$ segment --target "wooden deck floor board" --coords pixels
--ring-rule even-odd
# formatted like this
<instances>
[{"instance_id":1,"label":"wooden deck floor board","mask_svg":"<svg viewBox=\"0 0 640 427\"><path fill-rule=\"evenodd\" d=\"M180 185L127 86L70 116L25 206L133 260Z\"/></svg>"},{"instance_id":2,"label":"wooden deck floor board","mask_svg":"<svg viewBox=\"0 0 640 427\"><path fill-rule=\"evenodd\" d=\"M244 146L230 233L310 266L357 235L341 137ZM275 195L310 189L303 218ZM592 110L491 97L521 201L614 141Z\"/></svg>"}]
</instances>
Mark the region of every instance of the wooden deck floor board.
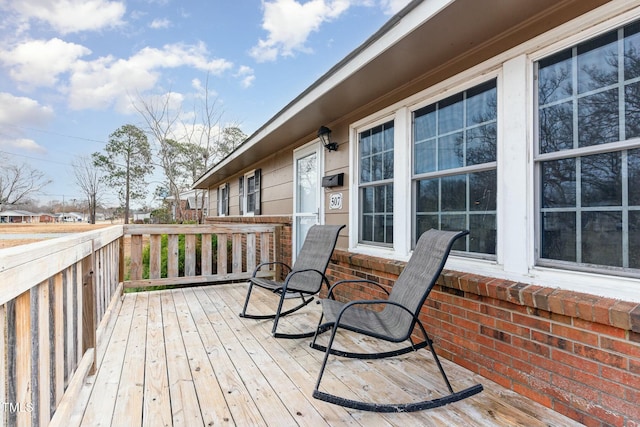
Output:
<instances>
[{"instance_id":1,"label":"wooden deck floor board","mask_svg":"<svg viewBox=\"0 0 640 427\"><path fill-rule=\"evenodd\" d=\"M271 321L238 318L246 289L245 284L232 284L125 295L113 327L105 354L96 374L88 379L84 389L87 401L79 400L74 411L74 426L79 418L85 426L137 425L150 426L196 426L200 425L275 426L292 425L371 426L574 426L578 424L466 370L447 360L442 361L455 389L464 388L475 382L485 384L485 391L468 399L436 409L407 414L382 414L351 410L314 399L311 395L324 353L309 348L309 339L294 340L276 339L271 336ZM427 349L388 360L366 361L332 357L322 384L326 389L361 399L413 400L424 399L428 389L437 397L446 389ZM311 304L299 313L283 318L283 330L298 331L316 327L320 306ZM273 310L276 302L272 294L257 292L253 310L261 311ZM355 344L372 350L381 344L346 333L340 340L347 346Z\"/></svg>"}]
</instances>

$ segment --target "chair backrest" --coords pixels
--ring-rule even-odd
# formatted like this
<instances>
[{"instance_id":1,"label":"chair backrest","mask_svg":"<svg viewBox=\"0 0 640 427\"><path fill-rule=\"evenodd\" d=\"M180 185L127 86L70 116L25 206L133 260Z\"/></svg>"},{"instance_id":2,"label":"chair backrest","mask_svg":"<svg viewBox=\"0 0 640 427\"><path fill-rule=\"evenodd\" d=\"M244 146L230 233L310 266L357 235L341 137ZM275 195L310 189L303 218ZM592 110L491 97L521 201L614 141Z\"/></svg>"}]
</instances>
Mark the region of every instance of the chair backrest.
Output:
<instances>
[{"instance_id":1,"label":"chair backrest","mask_svg":"<svg viewBox=\"0 0 640 427\"><path fill-rule=\"evenodd\" d=\"M417 316L425 301L444 267L452 246L456 239L468 234L468 231L444 231L431 229L421 234L411 257L392 288L389 299L404 306ZM401 329L408 328L413 329L413 321L406 314L400 315L398 310L393 310L398 317L396 321L405 323ZM392 305L386 308L392 309Z\"/></svg>"},{"instance_id":2,"label":"chair backrest","mask_svg":"<svg viewBox=\"0 0 640 427\"><path fill-rule=\"evenodd\" d=\"M309 269L325 272L338 239L339 232L346 225L313 225L309 230L292 268L293 271ZM319 291L322 285L322 276L316 273L310 272L295 274L288 283L288 288L292 289L301 290L314 293Z\"/></svg>"}]
</instances>

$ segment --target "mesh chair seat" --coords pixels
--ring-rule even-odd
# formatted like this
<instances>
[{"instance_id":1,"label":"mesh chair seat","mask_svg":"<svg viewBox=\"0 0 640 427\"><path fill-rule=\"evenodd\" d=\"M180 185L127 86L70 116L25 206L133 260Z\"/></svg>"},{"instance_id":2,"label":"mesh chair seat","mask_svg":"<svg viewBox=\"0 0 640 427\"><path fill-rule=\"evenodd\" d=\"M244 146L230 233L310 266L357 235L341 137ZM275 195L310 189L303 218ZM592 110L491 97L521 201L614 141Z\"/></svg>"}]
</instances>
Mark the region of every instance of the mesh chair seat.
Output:
<instances>
[{"instance_id":1,"label":"mesh chair seat","mask_svg":"<svg viewBox=\"0 0 640 427\"><path fill-rule=\"evenodd\" d=\"M407 412L427 409L451 403L479 393L483 389L482 385L477 384L460 391L454 392L435 351L432 342L419 318L420 311L443 268L455 240L468 234L468 231L453 232L432 229L422 234L410 259L395 283L386 300L373 300L339 301L335 299L336 291L344 285L356 282L369 284L385 291L379 284L366 280L346 280L335 283L329 290L328 298L321 300L323 312L310 347L326 352L324 357L313 394L315 398L350 408L380 412ZM380 404L343 398L327 392L320 391L320 386L330 355L367 359L373 359L396 356L414 351L428 346L449 392L445 397L417 402ZM398 350L374 353L337 350L332 347L339 328L391 342L410 341L410 345ZM331 329L331 335L326 347L316 343L318 335ZM416 326L424 338L422 342L414 343L412 335Z\"/></svg>"}]
</instances>

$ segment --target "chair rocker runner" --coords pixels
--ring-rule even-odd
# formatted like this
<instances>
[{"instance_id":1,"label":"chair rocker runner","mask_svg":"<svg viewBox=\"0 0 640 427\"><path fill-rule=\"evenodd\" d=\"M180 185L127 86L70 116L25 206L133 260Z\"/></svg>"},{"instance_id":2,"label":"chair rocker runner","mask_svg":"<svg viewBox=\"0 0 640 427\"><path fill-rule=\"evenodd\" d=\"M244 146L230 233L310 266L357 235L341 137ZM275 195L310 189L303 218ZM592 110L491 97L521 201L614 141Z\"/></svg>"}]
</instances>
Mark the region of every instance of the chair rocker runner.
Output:
<instances>
[{"instance_id":1,"label":"chair rocker runner","mask_svg":"<svg viewBox=\"0 0 640 427\"><path fill-rule=\"evenodd\" d=\"M296 334L277 333L277 329L279 318L292 313L302 308L314 300L313 295L319 292L324 282L329 289L329 282L326 276L325 272L336 244L340 230L346 226L342 225L314 225L309 230L304 242L292 267L282 262L268 262L259 264L255 269L250 280L244 305L239 317L258 319L274 319L272 334L278 338L301 338L314 336L315 331ZM279 296L279 301L275 314L263 315L255 315L247 313L253 285L270 290ZM257 274L263 266L276 264L281 265L289 272L283 282L257 277ZM300 296L301 301L298 305L283 312L284 301L292 295Z\"/></svg>"},{"instance_id":2,"label":"chair rocker runner","mask_svg":"<svg viewBox=\"0 0 640 427\"><path fill-rule=\"evenodd\" d=\"M455 393L434 350L433 344L418 316L425 301L444 267L447 258L455 240L468 234L468 231L452 232L432 229L422 234L411 257L389 293L378 283L367 280L347 280L336 282L330 289L327 299L320 299L323 311L311 347L325 352L313 394L315 398L342 406L360 410L380 412L412 412L441 406L464 399L480 392L484 389L480 383ZM444 397L412 403L375 403L358 401L344 398L318 390L330 355L363 359L376 359L396 356L420 349L428 346L450 394ZM410 345L399 350L376 353L351 352L333 349L333 343L339 328L390 342L399 343L409 340ZM356 283L360 286L367 285L380 289L387 295L387 299L369 300L359 300L344 302L336 300L336 289L350 283ZM318 335L330 329L331 333L327 346L322 346L316 342ZM416 325L424 340L417 343L411 337ZM383 308L378 311L370 308Z\"/></svg>"}]
</instances>

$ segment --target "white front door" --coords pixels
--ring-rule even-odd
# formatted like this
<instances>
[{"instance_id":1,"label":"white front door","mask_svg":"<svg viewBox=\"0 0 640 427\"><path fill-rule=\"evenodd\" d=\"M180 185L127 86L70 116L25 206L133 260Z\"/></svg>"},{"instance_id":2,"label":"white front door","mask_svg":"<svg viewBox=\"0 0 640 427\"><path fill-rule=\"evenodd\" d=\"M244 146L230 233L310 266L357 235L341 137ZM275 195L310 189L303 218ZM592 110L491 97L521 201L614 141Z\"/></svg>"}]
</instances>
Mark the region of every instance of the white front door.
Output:
<instances>
[{"instance_id":1,"label":"white front door","mask_svg":"<svg viewBox=\"0 0 640 427\"><path fill-rule=\"evenodd\" d=\"M321 215L321 158L322 152L320 143L314 143L294 151L294 211L293 237L293 254L294 260L297 255L303 243L309 229L312 225L320 223Z\"/></svg>"}]
</instances>

